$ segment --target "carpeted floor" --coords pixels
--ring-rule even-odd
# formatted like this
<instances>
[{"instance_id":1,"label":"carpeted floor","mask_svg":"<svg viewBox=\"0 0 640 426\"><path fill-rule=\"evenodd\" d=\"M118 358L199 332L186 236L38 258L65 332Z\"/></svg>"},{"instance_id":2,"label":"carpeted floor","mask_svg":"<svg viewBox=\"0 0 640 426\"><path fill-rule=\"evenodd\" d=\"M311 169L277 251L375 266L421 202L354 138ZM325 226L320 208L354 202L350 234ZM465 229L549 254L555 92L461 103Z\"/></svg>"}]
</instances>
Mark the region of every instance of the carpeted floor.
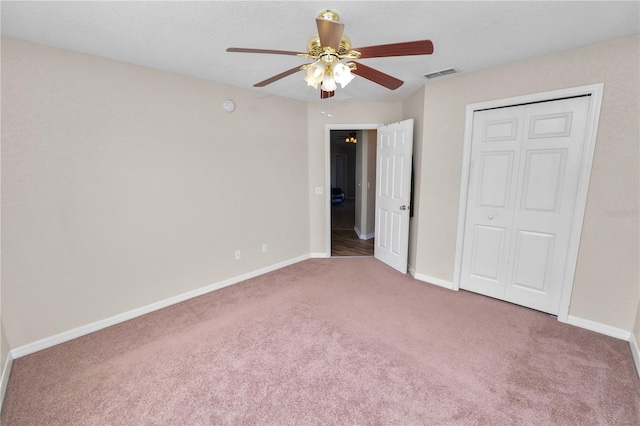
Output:
<instances>
[{"instance_id":1,"label":"carpeted floor","mask_svg":"<svg viewBox=\"0 0 640 426\"><path fill-rule=\"evenodd\" d=\"M1 419L3 425L288 425L448 424L471 425L636 425L640 423L640 380L636 373L628 343L558 322L545 314L463 291L454 292L411 279L371 258L309 260L118 325L14 361Z\"/></svg>"}]
</instances>

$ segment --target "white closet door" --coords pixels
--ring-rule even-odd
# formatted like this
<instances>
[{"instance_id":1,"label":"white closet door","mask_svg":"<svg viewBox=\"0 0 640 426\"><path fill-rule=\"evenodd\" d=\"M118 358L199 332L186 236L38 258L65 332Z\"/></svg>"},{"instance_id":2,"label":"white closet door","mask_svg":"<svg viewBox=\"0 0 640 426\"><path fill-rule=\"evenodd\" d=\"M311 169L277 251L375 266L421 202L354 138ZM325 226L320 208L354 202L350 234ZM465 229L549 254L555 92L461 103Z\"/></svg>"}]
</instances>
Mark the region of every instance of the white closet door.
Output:
<instances>
[{"instance_id":1,"label":"white closet door","mask_svg":"<svg viewBox=\"0 0 640 426\"><path fill-rule=\"evenodd\" d=\"M584 148L589 107L589 97L579 97L570 99L476 112L474 118L461 279L461 288L554 314L558 313L576 197Z\"/></svg>"},{"instance_id":2,"label":"white closet door","mask_svg":"<svg viewBox=\"0 0 640 426\"><path fill-rule=\"evenodd\" d=\"M505 293L505 300L557 315L563 282L585 142L589 104L588 96L558 101L533 104L526 107L519 163L518 188L516 192L514 220L508 273L510 277Z\"/></svg>"},{"instance_id":3,"label":"white closet door","mask_svg":"<svg viewBox=\"0 0 640 426\"><path fill-rule=\"evenodd\" d=\"M507 280L507 268L515 199L516 182L522 127L523 107L482 111L474 113L474 119L468 195L461 287L476 292L492 297L503 298Z\"/></svg>"}]
</instances>

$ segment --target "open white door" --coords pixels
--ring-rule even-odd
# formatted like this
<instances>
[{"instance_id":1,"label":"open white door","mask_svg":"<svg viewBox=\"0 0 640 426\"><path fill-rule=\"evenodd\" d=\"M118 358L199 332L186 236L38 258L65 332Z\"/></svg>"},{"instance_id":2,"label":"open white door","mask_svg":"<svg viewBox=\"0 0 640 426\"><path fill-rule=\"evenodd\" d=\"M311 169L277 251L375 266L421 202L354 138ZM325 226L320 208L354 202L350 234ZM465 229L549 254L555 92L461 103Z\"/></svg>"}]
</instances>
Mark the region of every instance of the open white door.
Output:
<instances>
[{"instance_id":1,"label":"open white door","mask_svg":"<svg viewBox=\"0 0 640 426\"><path fill-rule=\"evenodd\" d=\"M377 147L376 189L375 232L375 243L374 254L376 258L403 273L407 273L409 225L410 213L410 183L412 168L413 129L413 118L401 122L388 125L378 128Z\"/></svg>"}]
</instances>

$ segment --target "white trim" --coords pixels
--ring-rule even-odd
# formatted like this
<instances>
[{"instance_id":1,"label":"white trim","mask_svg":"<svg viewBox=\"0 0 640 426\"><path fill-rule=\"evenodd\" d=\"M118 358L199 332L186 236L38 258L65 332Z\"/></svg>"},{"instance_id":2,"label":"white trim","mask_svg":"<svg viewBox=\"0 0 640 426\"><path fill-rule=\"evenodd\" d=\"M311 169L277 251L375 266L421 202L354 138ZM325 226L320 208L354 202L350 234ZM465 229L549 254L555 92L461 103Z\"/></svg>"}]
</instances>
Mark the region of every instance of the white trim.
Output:
<instances>
[{"instance_id":1,"label":"white trim","mask_svg":"<svg viewBox=\"0 0 640 426\"><path fill-rule=\"evenodd\" d=\"M74 339L105 328L164 308L223 288L267 273L309 259L311 255L303 255L263 268L194 290L157 302L123 313L60 333L13 349L11 352L15 359Z\"/></svg>"},{"instance_id":2,"label":"white trim","mask_svg":"<svg viewBox=\"0 0 640 426\"><path fill-rule=\"evenodd\" d=\"M638 346L638 342L635 340L635 336L632 332L629 342L636 369L637 373L640 378L640 350Z\"/></svg>"},{"instance_id":3,"label":"white trim","mask_svg":"<svg viewBox=\"0 0 640 426\"><path fill-rule=\"evenodd\" d=\"M325 196L325 248L326 252L324 257L331 257L331 198L330 194L331 182L331 163L330 159L331 145L331 130L371 130L376 129L384 125L383 123L369 123L365 124L325 124L325 188L327 188Z\"/></svg>"},{"instance_id":4,"label":"white trim","mask_svg":"<svg viewBox=\"0 0 640 426\"><path fill-rule=\"evenodd\" d=\"M13 360L14 359L11 351L8 351L7 359L3 368L2 373L0 385L0 411L1 413L8 382L12 366Z\"/></svg>"},{"instance_id":5,"label":"white trim","mask_svg":"<svg viewBox=\"0 0 640 426\"><path fill-rule=\"evenodd\" d=\"M558 313L558 322L569 322L569 309L573 287L578 256L579 247L593 160L604 84L595 84L570 88L466 105L465 129L459 207L453 282L453 289L457 291L460 287L462 264L462 253L464 238L464 228L467 205L467 199L471 150L471 143L474 112L477 110L558 99L583 95L590 95L590 105L588 126L585 138L585 144L575 205L564 277L564 283L562 288Z\"/></svg>"},{"instance_id":6,"label":"white trim","mask_svg":"<svg viewBox=\"0 0 640 426\"><path fill-rule=\"evenodd\" d=\"M461 176L461 183L459 199L458 224L457 228L456 245L454 261L453 282L453 290L458 291L460 287L462 264L462 257L464 238L464 227L466 216L466 212L468 191L470 162L471 156L471 142L473 131L473 117L476 107L473 105L466 105L465 128L463 147L462 169Z\"/></svg>"},{"instance_id":7,"label":"white trim","mask_svg":"<svg viewBox=\"0 0 640 426\"><path fill-rule=\"evenodd\" d=\"M362 234L360 230L356 225L354 228L354 229L359 239L363 240L367 240L371 239L375 237L375 233L367 234Z\"/></svg>"},{"instance_id":8,"label":"white trim","mask_svg":"<svg viewBox=\"0 0 640 426\"><path fill-rule=\"evenodd\" d=\"M595 149L604 84L601 83L585 87L583 94L589 93L591 97L588 126L585 138L585 144L574 210L571 233L565 266L565 272L559 308L558 320L562 322L568 321L571 298L574 282L585 211ZM568 95L575 96L573 93Z\"/></svg>"},{"instance_id":9,"label":"white trim","mask_svg":"<svg viewBox=\"0 0 640 426\"><path fill-rule=\"evenodd\" d=\"M331 256L326 253L322 253L324 252L320 253L312 253L310 254L310 258L330 258Z\"/></svg>"},{"instance_id":10,"label":"white trim","mask_svg":"<svg viewBox=\"0 0 640 426\"><path fill-rule=\"evenodd\" d=\"M409 272L414 279L421 281L451 290L454 290L453 283L445 280L423 274L418 273L412 268L414 267L408 266Z\"/></svg>"},{"instance_id":11,"label":"white trim","mask_svg":"<svg viewBox=\"0 0 640 426\"><path fill-rule=\"evenodd\" d=\"M622 340L629 341L631 336L631 333L625 330L615 327L593 321L569 315L566 322L571 325L575 326L592 331Z\"/></svg>"}]
</instances>

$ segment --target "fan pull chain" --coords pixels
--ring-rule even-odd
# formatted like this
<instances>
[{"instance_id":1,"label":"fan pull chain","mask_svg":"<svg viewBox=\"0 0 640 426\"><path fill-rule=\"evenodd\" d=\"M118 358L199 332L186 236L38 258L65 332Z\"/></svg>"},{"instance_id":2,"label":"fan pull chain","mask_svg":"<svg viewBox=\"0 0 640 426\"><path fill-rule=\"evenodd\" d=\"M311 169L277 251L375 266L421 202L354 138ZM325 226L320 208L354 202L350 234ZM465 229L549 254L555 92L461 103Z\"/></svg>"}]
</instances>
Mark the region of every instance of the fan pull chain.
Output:
<instances>
[{"instance_id":1,"label":"fan pull chain","mask_svg":"<svg viewBox=\"0 0 640 426\"><path fill-rule=\"evenodd\" d=\"M321 110L321 114L325 115L330 118L332 118L331 109L332 111L331 104L331 98L328 98L327 103L328 101L328 108L324 109Z\"/></svg>"}]
</instances>

